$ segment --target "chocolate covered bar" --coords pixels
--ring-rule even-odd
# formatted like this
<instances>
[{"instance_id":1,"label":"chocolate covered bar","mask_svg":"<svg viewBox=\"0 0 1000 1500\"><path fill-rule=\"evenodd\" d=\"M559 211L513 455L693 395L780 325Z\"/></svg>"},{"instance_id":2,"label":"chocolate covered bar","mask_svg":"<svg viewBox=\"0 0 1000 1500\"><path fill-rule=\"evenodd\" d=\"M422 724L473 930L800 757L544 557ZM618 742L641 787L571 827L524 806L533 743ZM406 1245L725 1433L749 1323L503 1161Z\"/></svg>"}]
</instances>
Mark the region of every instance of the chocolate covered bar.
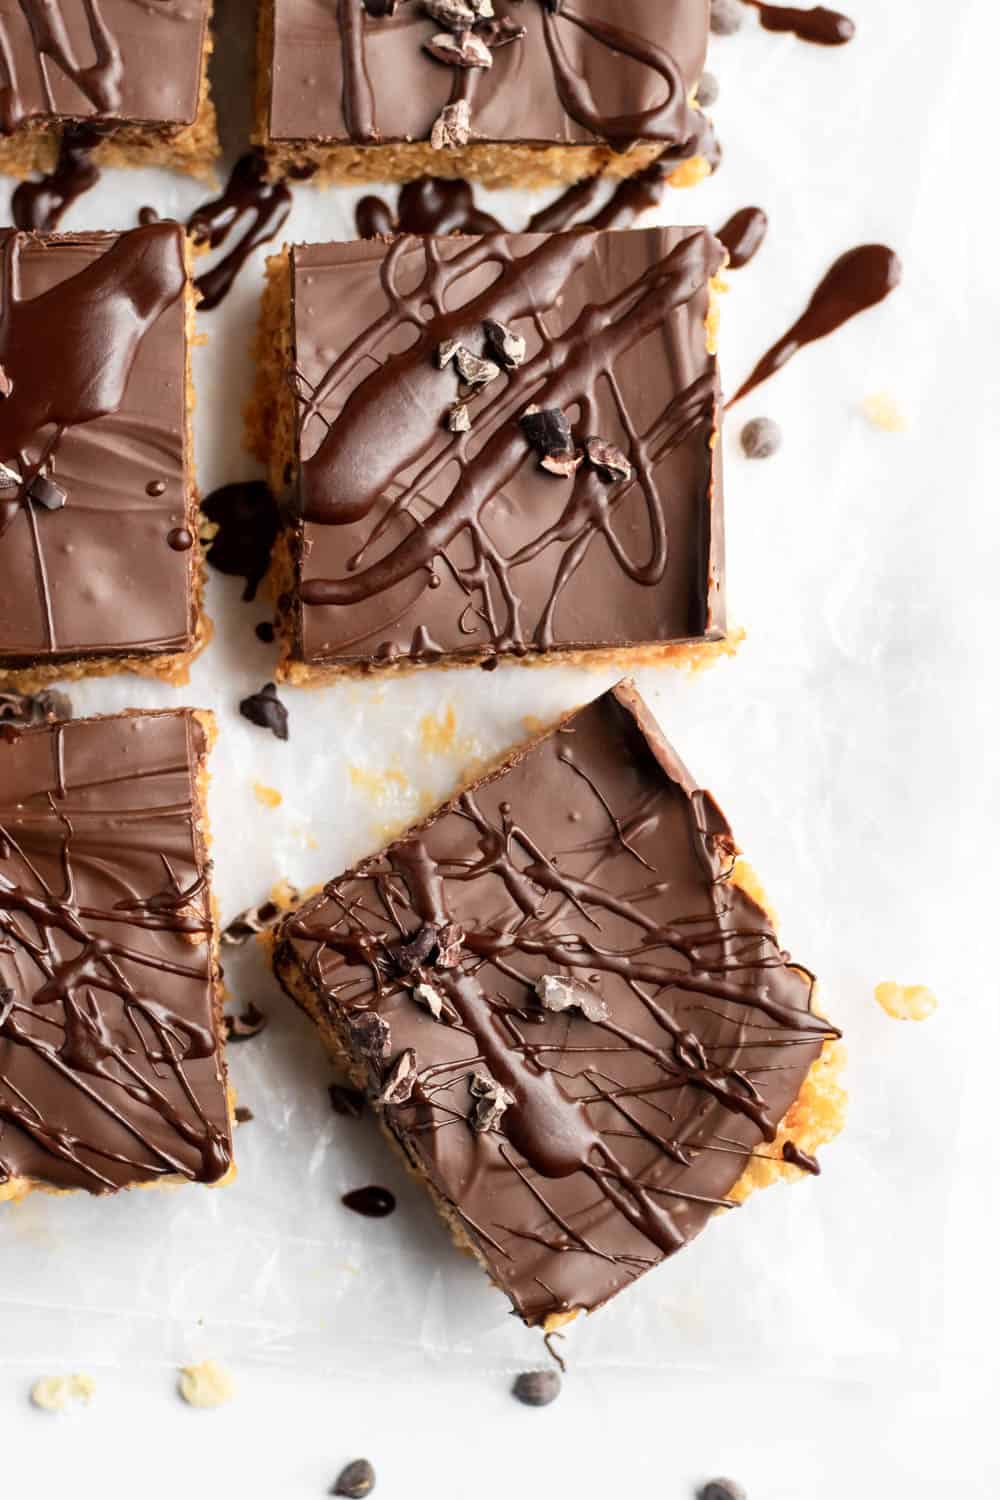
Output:
<instances>
[{"instance_id":1,"label":"chocolate covered bar","mask_svg":"<svg viewBox=\"0 0 1000 1500\"><path fill-rule=\"evenodd\" d=\"M384 240L298 247L272 259L260 326L258 394L250 412L250 443L290 495L271 573L282 641L281 675L295 681L431 663L496 665L500 659L690 655L725 637L719 425L721 406L714 350L714 280L725 251L703 228L641 231Z\"/></svg>"},{"instance_id":2,"label":"chocolate covered bar","mask_svg":"<svg viewBox=\"0 0 1000 1500\"><path fill-rule=\"evenodd\" d=\"M687 773L630 684L621 685L515 753L381 852L334 881L281 922L274 944L275 972L379 1111L384 1129L428 1188L458 1243L473 1252L525 1322L551 1327L602 1304L700 1233L714 1214L731 1209L757 1185L819 1169L813 1153L839 1130L845 1101L837 1083L839 1035L815 1008L813 977L782 950L754 874L742 860L722 811Z\"/></svg>"},{"instance_id":3,"label":"chocolate covered bar","mask_svg":"<svg viewBox=\"0 0 1000 1500\"><path fill-rule=\"evenodd\" d=\"M15 1199L36 1188L107 1193L133 1185L189 1181L217 1183L231 1170L231 1144L214 919L209 884L205 759L214 730L211 714L180 709L53 723L23 729L0 725L0 1199Z\"/></svg>"},{"instance_id":4,"label":"chocolate covered bar","mask_svg":"<svg viewBox=\"0 0 1000 1500\"><path fill-rule=\"evenodd\" d=\"M128 670L184 682L193 656L208 636L201 609L202 565L198 542L199 514L189 423L191 402L188 354L193 299L183 232L177 224L161 223L117 235L100 233L41 237L9 231L0 233L0 687L30 690L56 678Z\"/></svg>"},{"instance_id":5,"label":"chocolate covered bar","mask_svg":"<svg viewBox=\"0 0 1000 1500\"><path fill-rule=\"evenodd\" d=\"M62 145L85 147L92 162L114 166L165 166L206 177L218 152L215 117L208 90L207 63L211 48L210 24L211 0L2 0L0 7L0 170L21 177L34 170L52 171Z\"/></svg>"},{"instance_id":6,"label":"chocolate covered bar","mask_svg":"<svg viewBox=\"0 0 1000 1500\"><path fill-rule=\"evenodd\" d=\"M676 182L697 181L707 168L707 122L692 101L704 65L708 34L708 0L530 0L260 0L257 136L278 170L339 181L412 179L424 175L477 178L495 185L533 187L601 172L627 176L656 158L678 164Z\"/></svg>"}]
</instances>

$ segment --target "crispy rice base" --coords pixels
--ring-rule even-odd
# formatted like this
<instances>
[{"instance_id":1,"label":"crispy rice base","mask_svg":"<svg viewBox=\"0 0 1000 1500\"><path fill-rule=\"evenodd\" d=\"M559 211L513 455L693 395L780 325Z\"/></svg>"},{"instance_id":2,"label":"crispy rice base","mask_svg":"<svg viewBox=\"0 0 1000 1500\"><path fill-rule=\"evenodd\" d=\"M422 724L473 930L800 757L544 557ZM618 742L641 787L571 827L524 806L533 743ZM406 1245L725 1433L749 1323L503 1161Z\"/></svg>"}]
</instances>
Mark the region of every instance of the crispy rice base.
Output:
<instances>
[{"instance_id":1,"label":"crispy rice base","mask_svg":"<svg viewBox=\"0 0 1000 1500\"><path fill-rule=\"evenodd\" d=\"M189 552L193 618L192 645L187 651L68 657L61 661L37 661L18 667L0 665L0 690L33 693L58 681L78 681L87 677L112 675L127 672L164 681L174 686L185 686L189 680L191 665L212 638L214 625L203 609L207 570L202 549L198 540L203 523L194 467L193 416L196 398L191 365L191 351L196 341L195 318L197 295L193 282L193 259L198 250L187 237L183 243L187 278L185 293L185 524L195 541Z\"/></svg>"},{"instance_id":2,"label":"crispy rice base","mask_svg":"<svg viewBox=\"0 0 1000 1500\"><path fill-rule=\"evenodd\" d=\"M211 779L207 763L218 734L215 715L209 710L194 710L193 716L203 731L203 745L198 749L194 782L194 830L199 862L202 866L210 865L211 835L207 802L208 787ZM213 1028L217 1042L223 1085L226 1090L231 1133L235 1125L236 1096L228 1081L224 1047L225 1035L224 1009L225 995L219 953L220 920L215 896L210 887L209 911L211 916L210 949L211 960ZM32 1177L13 1177L0 1184L0 1202L17 1203L36 1191L55 1196L66 1196L87 1191L82 1188L58 1188ZM136 1183L117 1191L127 1191L136 1188L156 1190L189 1185L189 1179L178 1173L153 1180ZM228 1171L215 1183L202 1185L217 1188L226 1186L234 1180L237 1171L235 1161L231 1160Z\"/></svg>"},{"instance_id":3,"label":"crispy rice base","mask_svg":"<svg viewBox=\"0 0 1000 1500\"><path fill-rule=\"evenodd\" d=\"M810 1174L783 1160L782 1150L788 1140L811 1156L839 1135L846 1124L847 1094L842 1082L848 1052L840 1039L825 1041L820 1056L812 1063L795 1100L780 1123L777 1134L767 1153L752 1154L743 1172L727 1196L734 1205L742 1204L755 1192L782 1180L793 1182ZM285 991L316 1025L321 1039L339 1072L354 1086L366 1093L368 1081L366 1069L351 1053L346 1031L339 1027L285 944L279 943L273 930L260 934L258 941L270 952L275 974ZM437 1190L419 1161L408 1151L406 1144L390 1129L382 1112L377 1115L382 1133L413 1178L427 1191L458 1249L476 1259L496 1288L503 1291L457 1213L454 1204ZM729 879L762 909L777 934L778 922L757 873L745 858L737 859ZM507 750L457 788L453 796L503 767L514 752ZM549 1315L540 1326L549 1333L574 1320L583 1309L577 1308ZM566 715L514 748L522 756L547 737ZM412 826L422 828L436 816L438 809ZM307 891L300 905L316 894Z\"/></svg>"},{"instance_id":4,"label":"crispy rice base","mask_svg":"<svg viewBox=\"0 0 1000 1500\"><path fill-rule=\"evenodd\" d=\"M296 687L321 687L341 680L404 675L430 667L453 669L514 662L522 666L574 665L595 670L620 669L666 664L695 673L737 653L746 633L738 626L693 640L531 651L521 657L487 648L471 653L448 653L427 663L403 657L388 661L371 659L347 663L310 663L298 655L295 612L284 603L294 599L296 574L290 530L283 528L276 538L265 588L275 608L279 654L276 677ZM295 368L291 312L291 257L287 246L267 259L267 275L253 348L256 373L255 389L244 410L246 447L267 469L269 486L276 497L285 493L297 469L297 417L295 395L288 372ZM715 353L719 319L719 298L728 288L718 275L712 281L705 340L709 353Z\"/></svg>"}]
</instances>

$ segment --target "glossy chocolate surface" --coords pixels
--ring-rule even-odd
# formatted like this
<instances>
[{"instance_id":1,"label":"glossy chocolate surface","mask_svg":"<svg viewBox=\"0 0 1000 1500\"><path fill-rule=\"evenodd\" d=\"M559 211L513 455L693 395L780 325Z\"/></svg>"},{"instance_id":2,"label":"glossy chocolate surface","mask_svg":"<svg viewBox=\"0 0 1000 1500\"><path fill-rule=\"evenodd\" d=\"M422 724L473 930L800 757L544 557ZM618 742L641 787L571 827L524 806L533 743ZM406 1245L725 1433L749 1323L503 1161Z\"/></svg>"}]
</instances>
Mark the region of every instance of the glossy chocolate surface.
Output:
<instances>
[{"instance_id":1,"label":"glossy chocolate surface","mask_svg":"<svg viewBox=\"0 0 1000 1500\"><path fill-rule=\"evenodd\" d=\"M312 988L318 1008L367 1075L370 1095L405 1151L467 1234L521 1316L534 1324L566 1309L596 1307L692 1239L724 1202L753 1154L781 1158L775 1134L831 1029L811 1011L812 978L782 951L767 915L730 877L737 847L711 795L697 788L630 687L625 684L569 718L561 728L452 801L419 828L331 884L281 925L276 956L278 972ZM565 984L576 987L567 1009Z\"/></svg>"},{"instance_id":2,"label":"glossy chocolate surface","mask_svg":"<svg viewBox=\"0 0 1000 1500\"><path fill-rule=\"evenodd\" d=\"M493 660L497 655L717 638L724 633L720 456L714 442L720 402L715 359L706 350L711 275L720 267L724 251L706 230L655 229L625 233L422 238L298 247L292 253L294 351L301 459L293 540L298 561L297 591L289 606L296 655L310 664L350 665L401 658L427 662L445 655ZM632 469L620 480L586 462L568 477L547 470L523 420L532 406L564 412L578 453L593 436L619 447ZM451 432L447 421L464 385L453 362L441 368L441 349L456 341L476 355L490 352L486 325L494 321L526 341L523 362L494 369L494 378L467 397L468 433Z\"/></svg>"},{"instance_id":3,"label":"glossy chocolate surface","mask_svg":"<svg viewBox=\"0 0 1000 1500\"><path fill-rule=\"evenodd\" d=\"M492 65L487 68L454 67L427 51L427 44L446 30L416 0L399 5L391 15L370 14L360 0L274 0L275 23L268 128L274 141L319 140L365 144L428 139L435 121L449 102L468 100L473 143L514 142L547 145L606 142L623 149L637 139L656 140L682 155L696 151L700 119L686 104L703 71L708 35L708 0L573 0L493 0L494 21L475 28L489 40L491 23L507 23L525 34L491 48Z\"/></svg>"},{"instance_id":4,"label":"glossy chocolate surface","mask_svg":"<svg viewBox=\"0 0 1000 1500\"><path fill-rule=\"evenodd\" d=\"M185 273L182 229L164 222L118 235L80 234L43 238L9 231L0 235L0 364L10 388L0 404L0 671L83 657L166 653L190 649L194 640L193 580L198 550L178 548L170 537L187 526Z\"/></svg>"},{"instance_id":5,"label":"glossy chocolate surface","mask_svg":"<svg viewBox=\"0 0 1000 1500\"><path fill-rule=\"evenodd\" d=\"M0 1182L25 1176L47 1186L102 1192L171 1175L214 1182L227 1172L231 1154L225 1079L213 1013L208 870L196 824L194 777L204 732L191 712L133 714L0 732Z\"/></svg>"}]
</instances>

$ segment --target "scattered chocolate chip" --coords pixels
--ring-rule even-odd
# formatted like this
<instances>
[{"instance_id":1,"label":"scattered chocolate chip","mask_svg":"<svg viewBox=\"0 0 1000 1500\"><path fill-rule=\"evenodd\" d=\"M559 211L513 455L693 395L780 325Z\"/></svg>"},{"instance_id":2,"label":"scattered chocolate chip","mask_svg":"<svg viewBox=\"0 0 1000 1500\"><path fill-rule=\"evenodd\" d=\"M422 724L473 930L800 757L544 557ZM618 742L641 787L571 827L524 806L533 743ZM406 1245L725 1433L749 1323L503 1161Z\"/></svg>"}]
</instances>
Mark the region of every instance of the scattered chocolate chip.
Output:
<instances>
[{"instance_id":1,"label":"scattered chocolate chip","mask_svg":"<svg viewBox=\"0 0 1000 1500\"><path fill-rule=\"evenodd\" d=\"M235 1118L237 1123L240 1124L251 1122L254 1118L252 1110L244 1106L237 1106L235 1110Z\"/></svg>"},{"instance_id":2,"label":"scattered chocolate chip","mask_svg":"<svg viewBox=\"0 0 1000 1500\"><path fill-rule=\"evenodd\" d=\"M719 97L720 87L716 76L710 72L705 71L700 80L696 92L696 102L704 109L710 108Z\"/></svg>"},{"instance_id":3,"label":"scattered chocolate chip","mask_svg":"<svg viewBox=\"0 0 1000 1500\"><path fill-rule=\"evenodd\" d=\"M463 403L457 403L449 410L448 419L448 426L450 431L454 433L463 433L471 430L471 419L467 406Z\"/></svg>"},{"instance_id":4,"label":"scattered chocolate chip","mask_svg":"<svg viewBox=\"0 0 1000 1500\"><path fill-rule=\"evenodd\" d=\"M328 1092L331 1105L335 1113L344 1117L356 1119L361 1118L365 1105L365 1096L361 1091L346 1085L334 1083L329 1085Z\"/></svg>"},{"instance_id":5,"label":"scattered chocolate chip","mask_svg":"<svg viewBox=\"0 0 1000 1500\"><path fill-rule=\"evenodd\" d=\"M456 356L462 346L460 341L456 339L449 339L441 342L437 347L436 356L438 367L444 369Z\"/></svg>"},{"instance_id":6,"label":"scattered chocolate chip","mask_svg":"<svg viewBox=\"0 0 1000 1500\"><path fill-rule=\"evenodd\" d=\"M29 495L32 500L47 510L53 511L61 508L66 504L67 494L60 486L43 474L37 474L29 488Z\"/></svg>"},{"instance_id":7,"label":"scattered chocolate chip","mask_svg":"<svg viewBox=\"0 0 1000 1500\"><path fill-rule=\"evenodd\" d=\"M507 1107L514 1102L514 1096L494 1079L487 1071L477 1069L469 1075L469 1090L476 1102L469 1123L476 1132L486 1132L497 1127Z\"/></svg>"},{"instance_id":8,"label":"scattered chocolate chip","mask_svg":"<svg viewBox=\"0 0 1000 1500\"><path fill-rule=\"evenodd\" d=\"M370 1462L365 1459L358 1459L347 1465L338 1477L331 1493L335 1496L348 1497L348 1500L361 1500L372 1492L375 1486L375 1472Z\"/></svg>"},{"instance_id":9,"label":"scattered chocolate chip","mask_svg":"<svg viewBox=\"0 0 1000 1500\"><path fill-rule=\"evenodd\" d=\"M633 471L631 463L620 448L597 437L590 437L585 440L585 450L588 461L606 481L615 483L631 479Z\"/></svg>"},{"instance_id":10,"label":"scattered chocolate chip","mask_svg":"<svg viewBox=\"0 0 1000 1500\"><path fill-rule=\"evenodd\" d=\"M241 701L238 707L241 715L255 725L270 730L279 740L288 741L288 713L284 704L278 699L276 686L272 683L268 683L258 692Z\"/></svg>"},{"instance_id":11,"label":"scattered chocolate chip","mask_svg":"<svg viewBox=\"0 0 1000 1500\"><path fill-rule=\"evenodd\" d=\"M768 418L758 418L747 422L740 432L740 440L745 456L752 459L765 459L773 455L780 449L782 442L782 433L777 423Z\"/></svg>"},{"instance_id":12,"label":"scattered chocolate chip","mask_svg":"<svg viewBox=\"0 0 1000 1500\"><path fill-rule=\"evenodd\" d=\"M55 720L65 720L71 718L73 713L72 705L67 695L58 690L46 689L34 695L11 692L0 692L0 723L9 723L23 725L35 725Z\"/></svg>"},{"instance_id":13,"label":"scattered chocolate chip","mask_svg":"<svg viewBox=\"0 0 1000 1500\"><path fill-rule=\"evenodd\" d=\"M486 320L483 326L489 344L503 365L510 367L520 366L526 357L527 347L525 339L500 322L493 320Z\"/></svg>"},{"instance_id":14,"label":"scattered chocolate chip","mask_svg":"<svg viewBox=\"0 0 1000 1500\"><path fill-rule=\"evenodd\" d=\"M474 25L477 17L471 5L462 0L423 0L423 9L429 16L440 24L456 31L466 29Z\"/></svg>"},{"instance_id":15,"label":"scattered chocolate chip","mask_svg":"<svg viewBox=\"0 0 1000 1500\"><path fill-rule=\"evenodd\" d=\"M583 461L583 454L578 450L567 450L567 451L548 454L541 459L540 466L547 471L560 477L570 478L576 473Z\"/></svg>"},{"instance_id":16,"label":"scattered chocolate chip","mask_svg":"<svg viewBox=\"0 0 1000 1500\"><path fill-rule=\"evenodd\" d=\"M285 908L269 898L268 900L244 911L231 920L221 933L221 943L228 945L240 945L247 942L254 936L274 925L283 914ZM299 899L297 890L289 886L288 891L289 904L294 905Z\"/></svg>"},{"instance_id":17,"label":"scattered chocolate chip","mask_svg":"<svg viewBox=\"0 0 1000 1500\"><path fill-rule=\"evenodd\" d=\"M534 1407L543 1407L552 1403L560 1395L562 1384L561 1377L557 1370L526 1371L517 1376L511 1388L513 1396L523 1404Z\"/></svg>"},{"instance_id":18,"label":"scattered chocolate chip","mask_svg":"<svg viewBox=\"0 0 1000 1500\"><path fill-rule=\"evenodd\" d=\"M412 1047L403 1051L394 1062L385 1077L381 1088L373 1101L378 1105L398 1106L407 1103L411 1098L414 1085L417 1079L416 1054Z\"/></svg>"},{"instance_id":19,"label":"scattered chocolate chip","mask_svg":"<svg viewBox=\"0 0 1000 1500\"><path fill-rule=\"evenodd\" d=\"M0 365L0 399L5 399L11 395L13 391L13 382L2 365Z\"/></svg>"},{"instance_id":20,"label":"scattered chocolate chip","mask_svg":"<svg viewBox=\"0 0 1000 1500\"><path fill-rule=\"evenodd\" d=\"M261 642L269 644L274 642L275 638L275 629L273 623L268 621L264 621L258 623L255 627L255 635Z\"/></svg>"},{"instance_id":21,"label":"scattered chocolate chip","mask_svg":"<svg viewBox=\"0 0 1000 1500\"><path fill-rule=\"evenodd\" d=\"M456 968L461 961L463 944L465 936L464 930L456 923L447 923L438 931L438 949L434 966L444 969Z\"/></svg>"},{"instance_id":22,"label":"scattered chocolate chip","mask_svg":"<svg viewBox=\"0 0 1000 1500\"><path fill-rule=\"evenodd\" d=\"M573 449L573 437L569 422L562 410L558 408L541 409L536 406L529 406L521 416L520 422L529 443L545 456L564 453Z\"/></svg>"},{"instance_id":23,"label":"scattered chocolate chip","mask_svg":"<svg viewBox=\"0 0 1000 1500\"><path fill-rule=\"evenodd\" d=\"M467 68L491 68L493 62L491 50L484 40L473 31L464 30L454 34L446 32L437 33L424 43L425 50L436 59L449 65Z\"/></svg>"},{"instance_id":24,"label":"scattered chocolate chip","mask_svg":"<svg viewBox=\"0 0 1000 1500\"><path fill-rule=\"evenodd\" d=\"M372 1011L359 1011L349 1016L347 1023L354 1049L367 1058L377 1063L383 1062L388 1056L391 1045L390 1027L384 1018Z\"/></svg>"},{"instance_id":25,"label":"scattered chocolate chip","mask_svg":"<svg viewBox=\"0 0 1000 1500\"><path fill-rule=\"evenodd\" d=\"M241 1014L224 1017L226 1040L230 1042L239 1042L255 1037L268 1025L268 1017L251 1003L244 1010Z\"/></svg>"},{"instance_id":26,"label":"scattered chocolate chip","mask_svg":"<svg viewBox=\"0 0 1000 1500\"><path fill-rule=\"evenodd\" d=\"M462 99L446 105L433 123L429 139L433 149L440 150L464 147L472 136L470 104L467 100Z\"/></svg>"},{"instance_id":27,"label":"scattered chocolate chip","mask_svg":"<svg viewBox=\"0 0 1000 1500\"><path fill-rule=\"evenodd\" d=\"M489 48L496 49L522 39L527 35L526 28L508 17L504 17L498 20L489 20L479 23L476 29L478 34Z\"/></svg>"},{"instance_id":28,"label":"scattered chocolate chip","mask_svg":"<svg viewBox=\"0 0 1000 1500\"><path fill-rule=\"evenodd\" d=\"M477 387L489 384L501 374L500 368L494 361L478 357L465 347L460 345L454 357L460 376L467 385Z\"/></svg>"},{"instance_id":29,"label":"scattered chocolate chip","mask_svg":"<svg viewBox=\"0 0 1000 1500\"><path fill-rule=\"evenodd\" d=\"M593 1022L605 1021L608 1017L608 1009L605 1000L593 987L578 979L556 975L544 974L535 981L535 989L543 1007L549 1011L559 1013L572 1008L579 1009L587 1019Z\"/></svg>"},{"instance_id":30,"label":"scattered chocolate chip","mask_svg":"<svg viewBox=\"0 0 1000 1500\"><path fill-rule=\"evenodd\" d=\"M353 1190L342 1196L341 1202L352 1211L369 1218L385 1218L394 1211L396 1204L395 1196L388 1190L376 1185Z\"/></svg>"},{"instance_id":31,"label":"scattered chocolate chip","mask_svg":"<svg viewBox=\"0 0 1000 1500\"><path fill-rule=\"evenodd\" d=\"M731 1479L719 1478L710 1481L698 1491L697 1500L746 1500L746 1492L744 1488Z\"/></svg>"},{"instance_id":32,"label":"scattered chocolate chip","mask_svg":"<svg viewBox=\"0 0 1000 1500\"><path fill-rule=\"evenodd\" d=\"M713 33L719 35L732 35L741 28L746 15L741 0L711 0L710 11L710 28Z\"/></svg>"}]
</instances>

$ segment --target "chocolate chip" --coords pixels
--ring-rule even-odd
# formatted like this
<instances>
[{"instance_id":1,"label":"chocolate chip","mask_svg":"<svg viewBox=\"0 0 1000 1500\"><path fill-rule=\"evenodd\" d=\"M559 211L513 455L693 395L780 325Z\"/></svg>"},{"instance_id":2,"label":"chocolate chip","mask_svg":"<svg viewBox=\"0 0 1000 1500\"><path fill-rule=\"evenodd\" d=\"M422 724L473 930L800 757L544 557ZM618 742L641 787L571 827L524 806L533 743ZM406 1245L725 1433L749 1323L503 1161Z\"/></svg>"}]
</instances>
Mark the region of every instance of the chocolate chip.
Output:
<instances>
[{"instance_id":1,"label":"chocolate chip","mask_svg":"<svg viewBox=\"0 0 1000 1500\"><path fill-rule=\"evenodd\" d=\"M535 989L543 1007L549 1011L557 1013L573 1008L579 1009L589 1021L598 1022L606 1020L609 1014L606 1002L596 990L581 980L558 975L544 974L535 981Z\"/></svg>"},{"instance_id":2,"label":"chocolate chip","mask_svg":"<svg viewBox=\"0 0 1000 1500\"><path fill-rule=\"evenodd\" d=\"M490 383L500 375L501 369L494 361L480 358L465 347L460 345L455 355L455 362L460 375L467 385L475 387L483 386Z\"/></svg>"},{"instance_id":3,"label":"chocolate chip","mask_svg":"<svg viewBox=\"0 0 1000 1500\"><path fill-rule=\"evenodd\" d=\"M469 1120L472 1129L482 1134L497 1127L505 1111L514 1101L514 1096L484 1070L478 1069L469 1074L469 1089L476 1103Z\"/></svg>"},{"instance_id":4,"label":"chocolate chip","mask_svg":"<svg viewBox=\"0 0 1000 1500\"><path fill-rule=\"evenodd\" d=\"M53 481L43 474L37 474L29 488L29 495L32 500L47 510L53 511L61 508L66 504L67 496L65 491Z\"/></svg>"},{"instance_id":5,"label":"chocolate chip","mask_svg":"<svg viewBox=\"0 0 1000 1500\"><path fill-rule=\"evenodd\" d=\"M380 1063L386 1059L390 1051L391 1039L389 1024L379 1015L370 1011L360 1011L349 1016L347 1023L354 1049L373 1062Z\"/></svg>"},{"instance_id":6,"label":"chocolate chip","mask_svg":"<svg viewBox=\"0 0 1000 1500\"><path fill-rule=\"evenodd\" d=\"M718 99L720 90L719 83L715 75L710 72L705 71L700 80L696 92L696 102L704 109L710 108Z\"/></svg>"},{"instance_id":7,"label":"chocolate chip","mask_svg":"<svg viewBox=\"0 0 1000 1500\"><path fill-rule=\"evenodd\" d=\"M717 35L732 35L740 29L745 18L744 7L740 0L711 0L710 11L710 30Z\"/></svg>"},{"instance_id":8,"label":"chocolate chip","mask_svg":"<svg viewBox=\"0 0 1000 1500\"><path fill-rule=\"evenodd\" d=\"M744 1488L731 1479L719 1478L710 1481L698 1491L697 1500L746 1500L746 1492Z\"/></svg>"},{"instance_id":9,"label":"chocolate chip","mask_svg":"<svg viewBox=\"0 0 1000 1500\"><path fill-rule=\"evenodd\" d=\"M454 433L463 433L471 430L471 419L467 406L463 403L456 403L448 412L448 429Z\"/></svg>"},{"instance_id":10,"label":"chocolate chip","mask_svg":"<svg viewBox=\"0 0 1000 1500\"><path fill-rule=\"evenodd\" d=\"M425 50L438 60L449 65L467 68L491 68L493 60L490 48L480 36L468 29L454 34L446 32L438 33L424 43Z\"/></svg>"},{"instance_id":11,"label":"chocolate chip","mask_svg":"<svg viewBox=\"0 0 1000 1500\"><path fill-rule=\"evenodd\" d=\"M446 105L433 123L429 139L433 149L440 150L464 147L472 136L470 103L463 99Z\"/></svg>"},{"instance_id":12,"label":"chocolate chip","mask_svg":"<svg viewBox=\"0 0 1000 1500\"><path fill-rule=\"evenodd\" d=\"M72 705L67 695L58 690L47 689L33 695L10 692L0 692L0 723L9 723L23 725L35 725L55 720L65 720L71 718L73 713Z\"/></svg>"},{"instance_id":13,"label":"chocolate chip","mask_svg":"<svg viewBox=\"0 0 1000 1500\"><path fill-rule=\"evenodd\" d=\"M328 1092L331 1105L335 1113L344 1117L356 1119L361 1118L365 1105L365 1097L362 1092L349 1086L336 1083L329 1085Z\"/></svg>"},{"instance_id":14,"label":"chocolate chip","mask_svg":"<svg viewBox=\"0 0 1000 1500\"><path fill-rule=\"evenodd\" d=\"M254 936L274 925L283 915L284 908L276 902L270 899L238 914L221 932L221 943L228 945L240 945L247 942ZM289 904L294 905L298 900L298 892L289 886L288 891Z\"/></svg>"},{"instance_id":15,"label":"chocolate chip","mask_svg":"<svg viewBox=\"0 0 1000 1500\"><path fill-rule=\"evenodd\" d=\"M414 1049L408 1048L403 1051L391 1066L374 1101L378 1105L398 1106L407 1103L411 1098L414 1085L417 1080L416 1055Z\"/></svg>"},{"instance_id":16,"label":"chocolate chip","mask_svg":"<svg viewBox=\"0 0 1000 1500\"><path fill-rule=\"evenodd\" d=\"M578 450L568 450L547 455L542 458L540 466L547 471L560 477L568 478L573 476L579 468L583 460L583 454Z\"/></svg>"},{"instance_id":17,"label":"chocolate chip","mask_svg":"<svg viewBox=\"0 0 1000 1500\"><path fill-rule=\"evenodd\" d=\"M470 27L476 22L476 12L463 0L423 0L423 9L429 16L440 24L454 30L462 30Z\"/></svg>"},{"instance_id":18,"label":"chocolate chip","mask_svg":"<svg viewBox=\"0 0 1000 1500\"><path fill-rule=\"evenodd\" d=\"M493 320L486 320L483 326L489 344L496 354L501 363L509 367L516 367L521 365L526 357L527 347L525 339L500 322Z\"/></svg>"},{"instance_id":19,"label":"chocolate chip","mask_svg":"<svg viewBox=\"0 0 1000 1500\"><path fill-rule=\"evenodd\" d=\"M585 449L588 461L606 481L615 483L631 479L633 471L632 465L620 448L598 437L590 437L585 440Z\"/></svg>"},{"instance_id":20,"label":"chocolate chip","mask_svg":"<svg viewBox=\"0 0 1000 1500\"><path fill-rule=\"evenodd\" d=\"M231 1042L240 1042L255 1037L268 1025L268 1017L250 1002L240 1015L225 1016L224 1020L226 1041Z\"/></svg>"},{"instance_id":21,"label":"chocolate chip","mask_svg":"<svg viewBox=\"0 0 1000 1500\"><path fill-rule=\"evenodd\" d=\"M741 429L740 440L745 455L752 459L766 459L773 455L780 449L782 442L782 433L777 423L768 418L758 418L750 421Z\"/></svg>"},{"instance_id":22,"label":"chocolate chip","mask_svg":"<svg viewBox=\"0 0 1000 1500\"><path fill-rule=\"evenodd\" d=\"M542 1407L552 1403L560 1395L562 1384L561 1378L557 1370L526 1371L517 1376L511 1388L513 1396L523 1404L534 1407Z\"/></svg>"},{"instance_id":23,"label":"chocolate chip","mask_svg":"<svg viewBox=\"0 0 1000 1500\"><path fill-rule=\"evenodd\" d=\"M254 1119L253 1112L248 1107L242 1106L237 1106L235 1110L235 1118L237 1123L242 1124L250 1122Z\"/></svg>"},{"instance_id":24,"label":"chocolate chip","mask_svg":"<svg viewBox=\"0 0 1000 1500\"><path fill-rule=\"evenodd\" d=\"M347 1500L362 1500L374 1490L376 1479L375 1472L370 1462L365 1459L358 1459L348 1464L339 1475L331 1492L333 1496L347 1497Z\"/></svg>"},{"instance_id":25,"label":"chocolate chip","mask_svg":"<svg viewBox=\"0 0 1000 1500\"><path fill-rule=\"evenodd\" d=\"M570 423L560 408L541 409L530 405L520 417L520 422L529 443L544 455L563 453L574 448Z\"/></svg>"},{"instance_id":26,"label":"chocolate chip","mask_svg":"<svg viewBox=\"0 0 1000 1500\"><path fill-rule=\"evenodd\" d=\"M288 741L288 713L284 704L278 699L276 686L269 682L258 692L241 701L239 707L240 714L256 726L271 730L278 740Z\"/></svg>"}]
</instances>

